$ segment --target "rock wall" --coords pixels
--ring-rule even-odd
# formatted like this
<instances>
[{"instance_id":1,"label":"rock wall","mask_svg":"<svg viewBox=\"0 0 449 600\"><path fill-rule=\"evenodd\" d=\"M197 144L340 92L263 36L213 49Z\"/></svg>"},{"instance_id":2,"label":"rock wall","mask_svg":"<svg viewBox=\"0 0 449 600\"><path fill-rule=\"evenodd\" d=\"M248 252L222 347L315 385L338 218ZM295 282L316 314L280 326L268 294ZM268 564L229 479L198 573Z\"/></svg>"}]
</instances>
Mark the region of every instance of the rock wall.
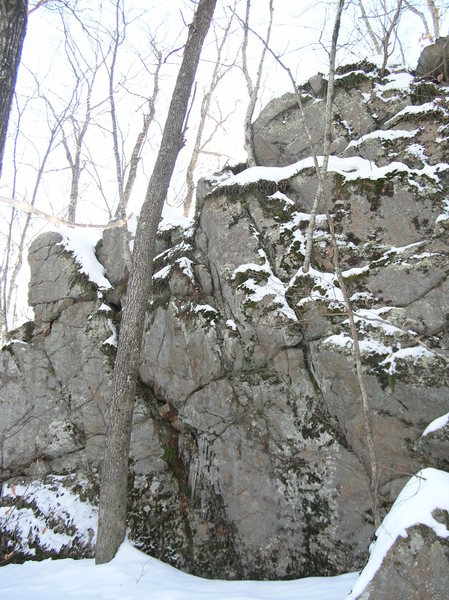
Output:
<instances>
[{"instance_id":1,"label":"rock wall","mask_svg":"<svg viewBox=\"0 0 449 600\"><path fill-rule=\"evenodd\" d=\"M198 575L228 578L288 578L358 569L363 564L373 530L368 475L369 470L359 391L342 297L333 272L330 238L324 214L318 215L312 268L307 275L302 272L306 230L317 182L290 95L271 102L254 124L259 164L281 167L222 173L200 183L196 225L186 232L176 228L160 231L159 250L143 339L130 462L130 535L140 548ZM449 356L448 161L449 107L444 87L416 82L405 71L380 78L375 68L365 63L339 74L335 110L333 157L325 197L336 223L341 265L357 318L380 470L379 496L382 513L386 512L409 475L424 466L448 467L446 437L436 434L422 442L421 434L429 422L449 411L448 360ZM22 329L0 354L2 478L10 480L76 473L88 482L85 494L97 501L98 473L107 419L107 400L114 358L111 331L119 326L126 281L118 230L109 230L96 250L113 287L100 290L80 274L75 258L63 247L60 234L43 234L30 247L31 281L29 299L35 311L35 322ZM317 76L302 91L317 145L320 141L325 80ZM16 555L20 556L20 535L17 531Z\"/></svg>"}]
</instances>

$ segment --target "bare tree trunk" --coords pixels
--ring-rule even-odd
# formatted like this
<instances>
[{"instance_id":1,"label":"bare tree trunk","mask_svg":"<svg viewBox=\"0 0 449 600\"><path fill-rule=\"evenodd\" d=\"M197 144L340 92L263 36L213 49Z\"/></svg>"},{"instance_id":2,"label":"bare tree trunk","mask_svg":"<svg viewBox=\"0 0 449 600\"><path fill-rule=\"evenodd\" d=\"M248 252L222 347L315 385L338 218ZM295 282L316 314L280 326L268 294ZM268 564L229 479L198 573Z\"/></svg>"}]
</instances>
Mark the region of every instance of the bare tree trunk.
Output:
<instances>
[{"instance_id":1,"label":"bare tree trunk","mask_svg":"<svg viewBox=\"0 0 449 600\"><path fill-rule=\"evenodd\" d=\"M362 0L358 0L358 4L361 12L362 18L368 33L371 39L374 49L379 55L381 51L381 46L377 37L372 27L364 5Z\"/></svg>"},{"instance_id":2,"label":"bare tree trunk","mask_svg":"<svg viewBox=\"0 0 449 600\"><path fill-rule=\"evenodd\" d=\"M361 459L366 469L370 485L371 506L376 529L380 521L378 503L378 490L379 470L372 428L369 400L364 379L358 335L354 315L339 264L339 253L332 216L326 206L326 215L331 237L334 267L344 299L345 311L349 320L358 382L360 387L365 439L368 452L369 465L365 464L362 456ZM345 4L345 0L339 0L334 25L329 62L329 78L325 117L324 155L322 168L320 168L316 149L312 141L306 118L304 107L295 81L291 72L274 53L271 49L267 48L277 61L286 71L292 83L298 102L303 124L307 135L316 173L318 178L318 187L312 208L311 221L313 214L315 219L318 207L323 195L328 166L331 135L332 106L334 91L335 67L337 43L340 26L341 15ZM303 266L303 271L307 272L309 268L314 228L314 222L312 227L309 226L307 234L306 255L308 255L308 264Z\"/></svg>"},{"instance_id":3,"label":"bare tree trunk","mask_svg":"<svg viewBox=\"0 0 449 600\"><path fill-rule=\"evenodd\" d=\"M423 24L425 31L425 36L430 40L434 41L434 38L430 32L428 24L425 16L423 12L419 10L409 2L407 1L409 0L404 0L404 4L408 10L409 10L414 14L420 18Z\"/></svg>"},{"instance_id":4,"label":"bare tree trunk","mask_svg":"<svg viewBox=\"0 0 449 600\"><path fill-rule=\"evenodd\" d=\"M27 0L0 0L0 174L1 176L4 149L8 124L12 101L22 49L24 39L26 30L28 4Z\"/></svg>"},{"instance_id":5,"label":"bare tree trunk","mask_svg":"<svg viewBox=\"0 0 449 600\"><path fill-rule=\"evenodd\" d=\"M427 4L432 18L434 33L434 40L438 39L440 36L440 19L439 10L435 5L435 4L434 0L427 0Z\"/></svg>"},{"instance_id":6,"label":"bare tree trunk","mask_svg":"<svg viewBox=\"0 0 449 600\"><path fill-rule=\"evenodd\" d=\"M109 408L110 414L105 451L100 492L99 519L96 552L96 564L107 563L114 557L125 536L126 528L128 461L136 382L145 314L150 292L157 230L166 196L178 154L183 145L183 125L204 39L208 31L217 0L199 0L189 31L182 61L170 105L159 151L141 211L136 233L132 262L132 271L128 286L127 299L123 314L114 372L113 388Z\"/></svg>"},{"instance_id":7,"label":"bare tree trunk","mask_svg":"<svg viewBox=\"0 0 449 600\"><path fill-rule=\"evenodd\" d=\"M249 71L247 55L249 24L249 18L251 6L251 0L247 0L245 19L243 26L244 28L244 40L242 48L242 67L246 82L249 96L249 101L245 116L244 127L245 136L244 139L244 147L247 154L247 162L250 167L256 165L256 160L254 154L254 148L252 124L252 120L260 87L261 80L266 52L270 42L272 24L273 20L273 0L269 0L269 20L263 48L260 58L255 82L252 81Z\"/></svg>"},{"instance_id":8,"label":"bare tree trunk","mask_svg":"<svg viewBox=\"0 0 449 600\"><path fill-rule=\"evenodd\" d=\"M323 164L319 171L320 175L318 182L318 187L315 196L311 212L307 235L306 250L305 258L303 268L303 272L307 273L309 269L311 260L313 241L313 236L318 208L324 192L324 181L327 175L332 134L331 128L332 124L332 108L334 92L336 58L337 44L341 21L341 17L344 5L344 0L340 0L337 9L337 13L335 18L329 60L329 78L327 91L323 154Z\"/></svg>"},{"instance_id":9,"label":"bare tree trunk","mask_svg":"<svg viewBox=\"0 0 449 600\"><path fill-rule=\"evenodd\" d=\"M208 88L203 97L201 102L200 119L190 161L186 173L186 182L187 188L186 197L183 204L183 213L185 217L189 216L195 189L194 174L200 155L202 151L210 140L212 136L203 142L203 138L206 121L210 111L211 103L214 93L218 85L232 66L227 66L223 68L222 61L222 56L233 20L235 12L233 11L224 30L220 43L217 48L217 56L213 71ZM214 130L214 134L221 124L222 125L225 119L221 119Z\"/></svg>"},{"instance_id":10,"label":"bare tree trunk","mask_svg":"<svg viewBox=\"0 0 449 600\"><path fill-rule=\"evenodd\" d=\"M380 71L380 75L384 76L389 56L389 48L391 36L393 32L398 26L402 8L402 0L397 0L397 4L396 9L388 27L384 26L384 34L382 39L383 59L382 65Z\"/></svg>"}]
</instances>

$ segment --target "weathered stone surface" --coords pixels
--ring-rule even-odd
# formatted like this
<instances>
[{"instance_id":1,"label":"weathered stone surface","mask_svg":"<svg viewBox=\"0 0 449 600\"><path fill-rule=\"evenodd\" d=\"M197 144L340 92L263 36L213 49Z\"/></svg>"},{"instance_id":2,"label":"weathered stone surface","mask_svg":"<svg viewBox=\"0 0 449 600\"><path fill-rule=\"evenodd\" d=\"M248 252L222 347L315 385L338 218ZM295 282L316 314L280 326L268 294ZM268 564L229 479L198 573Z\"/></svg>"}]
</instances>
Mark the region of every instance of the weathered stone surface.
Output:
<instances>
[{"instance_id":1,"label":"weathered stone surface","mask_svg":"<svg viewBox=\"0 0 449 600\"><path fill-rule=\"evenodd\" d=\"M166 399L178 408L183 405L186 398L213 379L220 377L224 373L217 350L217 339L215 330L207 326L209 322L204 320L202 316L191 310L190 315L182 314L183 306L170 303L166 310L158 307L153 322L148 326L144 335L142 356L139 372L143 381L151 385L157 397ZM185 322L189 317L192 321L193 327Z\"/></svg>"},{"instance_id":2,"label":"weathered stone surface","mask_svg":"<svg viewBox=\"0 0 449 600\"><path fill-rule=\"evenodd\" d=\"M28 253L28 257L31 273L31 281L29 289L29 303L34 308L36 325L53 321L58 317L63 309L81 299L91 299L93 295L93 289L79 272L73 259L60 244L62 237L57 233L49 232L38 237L31 245Z\"/></svg>"},{"instance_id":3,"label":"weathered stone surface","mask_svg":"<svg viewBox=\"0 0 449 600\"><path fill-rule=\"evenodd\" d=\"M439 81L449 81L449 37L439 37L435 43L424 48L420 56L415 72L418 77L422 77L435 79Z\"/></svg>"},{"instance_id":4,"label":"weathered stone surface","mask_svg":"<svg viewBox=\"0 0 449 600\"><path fill-rule=\"evenodd\" d=\"M124 254L124 230L121 228L111 228L104 231L102 238L96 249L99 262L103 265L108 279L114 287L125 283L128 276L127 268L125 263Z\"/></svg>"},{"instance_id":5,"label":"weathered stone surface","mask_svg":"<svg viewBox=\"0 0 449 600\"><path fill-rule=\"evenodd\" d=\"M273 166L284 166L300 160L310 155L308 136L303 128L295 94L289 92L280 98L272 100L260 114L253 125L253 132L256 160L258 164ZM305 106L308 124L311 123L311 135L312 141L317 148L318 153L321 153L324 133L324 121L325 99L310 100ZM345 136L345 128L340 124L335 124L335 141L332 145L332 153L339 153L346 147L348 140Z\"/></svg>"},{"instance_id":6,"label":"weathered stone surface","mask_svg":"<svg viewBox=\"0 0 449 600\"><path fill-rule=\"evenodd\" d=\"M416 443L416 450L422 457L422 463L426 465L431 465L439 469L449 471L449 423L444 426L419 438Z\"/></svg>"},{"instance_id":7,"label":"weathered stone surface","mask_svg":"<svg viewBox=\"0 0 449 600\"><path fill-rule=\"evenodd\" d=\"M407 529L407 538L399 536L394 544L385 557L380 568L363 593L359 596L357 600L383 600L387 598L393 598L397 600L420 600L426 598L434 600L445 600L449 589L449 542L447 538L438 537L432 529L424 525L419 525ZM442 511L436 511L433 516L441 522L449 523L449 514Z\"/></svg>"},{"instance_id":8,"label":"weathered stone surface","mask_svg":"<svg viewBox=\"0 0 449 600\"><path fill-rule=\"evenodd\" d=\"M307 227L318 180L311 168L277 180L253 180L243 185L232 183L230 171L202 181L196 226L186 235L177 228L161 232L143 339L130 455L130 535L138 546L192 573L217 577L280 578L354 570L363 564L373 530L365 433L347 320L339 287L334 276L333 251L324 214L317 216L311 271L302 273ZM425 466L447 466L447 443L442 433L420 438L428 422L449 411L448 350L448 178L444 165L435 166L449 157L445 98L439 95L433 111L401 113L411 100L417 104L424 90L402 72L400 89L394 89L395 74L381 79L373 67L365 65L339 74L334 112L335 150L347 157L349 167L331 172L325 187L326 205L334 215L342 269L357 321L381 474L378 500L384 512L403 485L404 475ZM90 493L95 500L107 415L107 402L115 349L104 342L119 323L126 277L114 229L96 249L114 288L107 292L111 310L103 311L95 287L78 275L74 259L62 248L58 234L44 234L31 248L32 277L29 294L36 311L36 327L26 327L0 355L0 426L4 477L74 472L88 474ZM281 165L308 155L292 98L287 95L262 111L256 136L268 164ZM315 138L320 144L325 81L317 76L303 89ZM371 159L355 179L356 157ZM377 171L394 161L394 168Z\"/></svg>"},{"instance_id":9,"label":"weathered stone surface","mask_svg":"<svg viewBox=\"0 0 449 600\"><path fill-rule=\"evenodd\" d=\"M337 155L345 151L351 139L357 139L373 131L376 127L401 110L407 103L407 95L402 91L389 92L388 79L377 77L375 66L365 62L360 69L344 71L337 76L333 113L331 153ZM308 136L302 122L296 94L288 93L281 97L271 100L256 119L253 126L255 153L257 164L269 166L285 166L310 156ZM324 117L326 92L326 85L321 85L313 79L300 89L312 141L318 155L322 154L324 130ZM372 158L361 153L364 158Z\"/></svg>"}]
</instances>

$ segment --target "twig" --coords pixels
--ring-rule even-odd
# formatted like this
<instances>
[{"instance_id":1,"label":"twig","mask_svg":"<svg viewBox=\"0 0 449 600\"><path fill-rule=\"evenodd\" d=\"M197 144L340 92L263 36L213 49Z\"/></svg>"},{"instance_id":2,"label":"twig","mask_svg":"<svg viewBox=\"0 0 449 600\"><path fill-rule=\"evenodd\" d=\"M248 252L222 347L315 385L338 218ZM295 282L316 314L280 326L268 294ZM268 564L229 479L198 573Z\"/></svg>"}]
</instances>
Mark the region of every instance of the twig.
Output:
<instances>
[{"instance_id":1,"label":"twig","mask_svg":"<svg viewBox=\"0 0 449 600\"><path fill-rule=\"evenodd\" d=\"M100 224L75 223L49 214L37 208L26 202L5 197L0 196L0 202L21 210L26 213L34 215L56 225L64 225L72 228L97 229L110 229L123 227L133 215L132 212L128 217L112 222Z\"/></svg>"}]
</instances>

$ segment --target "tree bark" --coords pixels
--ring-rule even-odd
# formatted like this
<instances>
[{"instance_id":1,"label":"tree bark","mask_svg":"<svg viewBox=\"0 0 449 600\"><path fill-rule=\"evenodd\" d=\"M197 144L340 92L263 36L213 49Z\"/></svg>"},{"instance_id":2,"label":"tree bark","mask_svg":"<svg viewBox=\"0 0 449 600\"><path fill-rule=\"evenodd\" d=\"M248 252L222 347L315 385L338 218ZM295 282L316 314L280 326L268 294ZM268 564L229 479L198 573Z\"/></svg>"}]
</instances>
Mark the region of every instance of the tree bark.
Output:
<instances>
[{"instance_id":1,"label":"tree bark","mask_svg":"<svg viewBox=\"0 0 449 600\"><path fill-rule=\"evenodd\" d=\"M99 517L96 551L96 564L107 563L114 557L125 536L126 528L128 461L136 382L145 314L150 292L157 230L166 196L177 157L183 145L183 125L204 39L208 31L217 0L200 0L190 27L181 65L172 97L158 155L141 211L136 233L132 262L132 271L128 286L127 299L123 314L114 372L113 389L109 408L110 412L100 492Z\"/></svg>"},{"instance_id":2,"label":"tree bark","mask_svg":"<svg viewBox=\"0 0 449 600\"><path fill-rule=\"evenodd\" d=\"M0 176L2 169L3 157L8 124L12 101L22 49L24 39L26 30L28 4L27 0L0 0Z\"/></svg>"},{"instance_id":3,"label":"tree bark","mask_svg":"<svg viewBox=\"0 0 449 600\"><path fill-rule=\"evenodd\" d=\"M242 47L242 67L247 86L249 97L249 101L246 112L244 122L244 147L247 154L247 164L249 168L258 165L254 153L254 139L252 121L260 88L262 75L266 53L270 43L274 9L273 0L269 0L269 19L262 52L259 61L255 84L252 80L249 71L247 50L248 50L249 19L251 7L251 0L247 0L245 19L243 24L244 30L244 39Z\"/></svg>"}]
</instances>

